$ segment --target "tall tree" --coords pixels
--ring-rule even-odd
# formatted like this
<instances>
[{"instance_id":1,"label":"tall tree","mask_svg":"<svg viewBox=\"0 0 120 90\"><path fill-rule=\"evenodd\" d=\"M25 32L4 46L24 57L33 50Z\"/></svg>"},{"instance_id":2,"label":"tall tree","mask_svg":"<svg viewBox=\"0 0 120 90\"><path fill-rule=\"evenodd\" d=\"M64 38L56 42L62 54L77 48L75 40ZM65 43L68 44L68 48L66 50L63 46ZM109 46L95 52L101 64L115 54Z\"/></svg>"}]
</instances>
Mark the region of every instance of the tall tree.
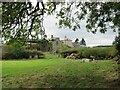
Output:
<instances>
[{"instance_id":1,"label":"tall tree","mask_svg":"<svg viewBox=\"0 0 120 90\"><path fill-rule=\"evenodd\" d=\"M75 43L78 43L79 39L77 37L75 40Z\"/></svg>"},{"instance_id":2,"label":"tall tree","mask_svg":"<svg viewBox=\"0 0 120 90\"><path fill-rule=\"evenodd\" d=\"M49 9L49 7L48 8L46 7L45 9L45 5L43 2L37 2L37 3L34 7L31 2L2 2L2 7L1 6L0 8L2 8L2 25L2 29L0 33L1 33L3 38L4 36L6 40L7 39L19 37L19 35L24 35L27 37L25 38L38 36L38 34L42 35L43 37L45 31L43 26L43 22L44 18L43 19L44 14L50 12L48 13L52 13L54 9L54 8ZM55 3L54 2L50 2L52 3L49 3L49 5L46 5L47 6L55 7ZM36 34L34 35L32 35L32 33L34 30ZM22 30L20 29L24 29L24 31Z\"/></svg>"},{"instance_id":3,"label":"tall tree","mask_svg":"<svg viewBox=\"0 0 120 90\"><path fill-rule=\"evenodd\" d=\"M80 40L80 45L82 45L86 46L86 43L83 37L81 41Z\"/></svg>"},{"instance_id":4,"label":"tall tree","mask_svg":"<svg viewBox=\"0 0 120 90\"><path fill-rule=\"evenodd\" d=\"M118 55L120 56L120 33L119 31L118 36L116 36L114 43L115 46L118 51Z\"/></svg>"},{"instance_id":5,"label":"tall tree","mask_svg":"<svg viewBox=\"0 0 120 90\"><path fill-rule=\"evenodd\" d=\"M120 16L120 2L80 2L65 2L67 3L61 2L51 2L49 1L45 3L41 2L37 2L36 6L33 6L31 2L19 2L21 3L15 2L6 2L2 3L2 25L3 27L2 32L1 32L4 37L9 37L14 35L14 38L21 30L21 28L28 28L23 32L26 33L28 34L26 35L31 35L32 37L31 33L34 26L34 23L39 22L41 29L43 28L43 24L42 24L44 17L44 15L49 14L56 14L56 15L59 20L58 25L59 23L59 27L68 27L71 29L75 30L79 28L80 28L80 23L79 25L80 20L85 19L85 17L87 17L86 20L87 24L86 25L87 29L92 32L95 33L98 31L104 33L106 32L108 28L112 28L114 31L118 28L120 28L120 22L119 24ZM18 30L13 29L15 28L19 28ZM59 10L56 8L60 8Z\"/></svg>"}]
</instances>

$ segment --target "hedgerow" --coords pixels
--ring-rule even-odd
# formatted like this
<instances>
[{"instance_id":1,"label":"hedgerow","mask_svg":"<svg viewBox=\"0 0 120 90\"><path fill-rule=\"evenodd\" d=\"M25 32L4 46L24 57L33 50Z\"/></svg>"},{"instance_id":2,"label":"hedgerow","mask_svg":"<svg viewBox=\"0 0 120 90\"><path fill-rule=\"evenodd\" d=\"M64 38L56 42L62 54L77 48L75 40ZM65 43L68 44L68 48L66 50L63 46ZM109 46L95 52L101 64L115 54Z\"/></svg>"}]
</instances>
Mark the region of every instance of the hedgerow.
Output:
<instances>
[{"instance_id":1,"label":"hedgerow","mask_svg":"<svg viewBox=\"0 0 120 90\"><path fill-rule=\"evenodd\" d=\"M61 51L60 54L61 56L65 58L73 53L75 53L79 55L79 58L78 59L84 58L97 59L111 59L115 57L116 56L116 52L117 52L115 48L113 47L92 47L94 48L86 47L83 47L79 48L74 48L76 49L73 48L66 50Z\"/></svg>"}]
</instances>

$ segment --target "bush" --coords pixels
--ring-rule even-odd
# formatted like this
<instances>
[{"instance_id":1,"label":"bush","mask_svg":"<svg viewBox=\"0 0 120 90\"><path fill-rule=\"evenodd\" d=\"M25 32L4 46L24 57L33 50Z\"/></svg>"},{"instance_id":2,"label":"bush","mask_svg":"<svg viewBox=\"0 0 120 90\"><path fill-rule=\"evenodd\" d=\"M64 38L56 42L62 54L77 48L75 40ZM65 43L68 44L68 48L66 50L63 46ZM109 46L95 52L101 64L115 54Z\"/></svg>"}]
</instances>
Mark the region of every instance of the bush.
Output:
<instances>
[{"instance_id":1,"label":"bush","mask_svg":"<svg viewBox=\"0 0 120 90\"><path fill-rule=\"evenodd\" d=\"M29 57L31 56L33 58L44 58L45 56L41 51L33 50L27 50L26 52L28 53Z\"/></svg>"},{"instance_id":2,"label":"bush","mask_svg":"<svg viewBox=\"0 0 120 90\"><path fill-rule=\"evenodd\" d=\"M5 60L10 59L29 59L31 55L31 58L44 58L45 57L43 53L39 51L33 50L27 50L23 47L14 47L10 45L11 46L7 45L3 47L2 58L3 59L7 59Z\"/></svg>"},{"instance_id":3,"label":"bush","mask_svg":"<svg viewBox=\"0 0 120 90\"><path fill-rule=\"evenodd\" d=\"M72 49L66 50L61 52L61 56L65 58L68 56L69 56L73 53L79 54L77 55L80 56L76 59L82 58L97 59L111 59L115 57L116 56L116 52L117 52L115 48L113 47L96 47L92 48L86 47L80 47L82 48Z\"/></svg>"},{"instance_id":4,"label":"bush","mask_svg":"<svg viewBox=\"0 0 120 90\"><path fill-rule=\"evenodd\" d=\"M79 51L75 50L69 49L71 50L61 51L60 53L63 58L67 58L66 57L71 55L73 53L79 53L77 52Z\"/></svg>"},{"instance_id":5,"label":"bush","mask_svg":"<svg viewBox=\"0 0 120 90\"><path fill-rule=\"evenodd\" d=\"M16 47L9 45L7 45L3 47L2 58L3 59L21 59L26 55L25 51L23 47Z\"/></svg>"},{"instance_id":6,"label":"bush","mask_svg":"<svg viewBox=\"0 0 120 90\"><path fill-rule=\"evenodd\" d=\"M67 45L63 44L59 46L58 51L60 52L70 49L71 47Z\"/></svg>"}]
</instances>

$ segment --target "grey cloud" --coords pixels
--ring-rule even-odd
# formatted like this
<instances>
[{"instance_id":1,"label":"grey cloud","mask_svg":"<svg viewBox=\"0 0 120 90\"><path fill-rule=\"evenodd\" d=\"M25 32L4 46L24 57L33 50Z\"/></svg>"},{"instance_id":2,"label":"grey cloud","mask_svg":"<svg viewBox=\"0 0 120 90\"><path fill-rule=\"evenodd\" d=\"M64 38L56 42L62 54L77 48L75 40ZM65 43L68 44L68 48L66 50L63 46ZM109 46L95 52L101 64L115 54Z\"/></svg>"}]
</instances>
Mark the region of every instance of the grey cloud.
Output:
<instances>
[{"instance_id":1,"label":"grey cloud","mask_svg":"<svg viewBox=\"0 0 120 90\"><path fill-rule=\"evenodd\" d=\"M85 27L85 21L82 21L82 23L80 23L81 29L74 31L67 28L63 29L59 29L58 26L55 25L55 24L57 21L54 16L50 16L46 17L44 21L44 25L46 30L46 33L49 39L51 35L54 35L56 37L60 37L60 39L64 39L65 36L68 36L66 37L74 41L77 37L80 41L82 37L83 38L86 40L87 46L103 45L111 45L114 40L116 35L117 35L117 31L115 34L112 30L107 30L109 31L105 33L107 34L102 34L99 32L95 33L97 34L92 34L91 32L87 32L86 28Z\"/></svg>"}]
</instances>

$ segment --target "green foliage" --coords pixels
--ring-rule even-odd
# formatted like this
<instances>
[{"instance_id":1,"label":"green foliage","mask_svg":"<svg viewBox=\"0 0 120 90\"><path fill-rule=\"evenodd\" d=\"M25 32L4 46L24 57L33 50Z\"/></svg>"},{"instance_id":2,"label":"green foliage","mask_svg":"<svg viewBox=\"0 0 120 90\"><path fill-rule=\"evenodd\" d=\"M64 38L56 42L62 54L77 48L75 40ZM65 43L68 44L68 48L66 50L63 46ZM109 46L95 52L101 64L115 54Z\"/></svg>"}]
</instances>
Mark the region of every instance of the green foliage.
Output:
<instances>
[{"instance_id":1,"label":"green foliage","mask_svg":"<svg viewBox=\"0 0 120 90\"><path fill-rule=\"evenodd\" d=\"M87 17L86 20L86 28L93 33L95 33L98 31L102 33L105 33L110 28L114 31L118 30L120 26L120 6L120 2L80 2L76 3L72 2L53 2L49 1L45 3L41 2L37 2L36 6L34 7L31 2L23 2L19 3L15 2L9 3L11 2L3 2L2 5L2 26L3 26L0 32L0 33L4 39L9 40L12 36L12 38L17 37L23 37L27 38L30 36L36 38L38 38L38 34L41 34L42 37L45 33L45 30L43 24L43 16L47 14L48 15L54 14L53 13L53 12L55 13L59 21L58 23L59 27L67 27L75 31L76 29L80 29L80 20L86 19L84 18ZM35 35L32 35L32 32L35 31ZM18 30L14 29L19 26ZM28 22L31 25L29 26L28 27ZM25 28L27 28L27 30L22 30ZM120 49L116 49L119 50L120 50ZM41 4L41 8L40 6ZM27 16L29 17L26 17Z\"/></svg>"},{"instance_id":2,"label":"green foliage","mask_svg":"<svg viewBox=\"0 0 120 90\"><path fill-rule=\"evenodd\" d=\"M117 37L116 35L115 41L113 43L117 51L117 55L118 54L116 57L116 59L114 58L117 62L118 61L119 64L120 62L120 30Z\"/></svg>"},{"instance_id":3,"label":"green foliage","mask_svg":"<svg viewBox=\"0 0 120 90\"><path fill-rule=\"evenodd\" d=\"M45 56L41 51L33 50L26 50L26 54L27 52L28 56L32 56L30 57L35 58L36 55L37 57L38 58L44 58Z\"/></svg>"},{"instance_id":4,"label":"green foliage","mask_svg":"<svg viewBox=\"0 0 120 90\"><path fill-rule=\"evenodd\" d=\"M60 3L53 2L49 2L51 1L45 3L43 2L37 2L37 3L34 7L33 4L30 2L20 2L22 3L14 2L3 2L0 4L1 6L0 5L0 9L2 12L2 26L3 26L1 31L0 32L0 33L5 40L9 40L12 36L14 38L16 37L20 37L18 36L22 37L25 36L26 38L30 37L38 39L38 37L40 34L42 38L43 37L45 33L45 29L43 25L43 18L44 14L45 14L49 15L53 13L53 12L56 8L56 5ZM23 31L23 28L27 29ZM35 32L35 34L32 34L32 32Z\"/></svg>"},{"instance_id":5,"label":"green foliage","mask_svg":"<svg viewBox=\"0 0 120 90\"><path fill-rule=\"evenodd\" d=\"M86 43L83 37L81 41L80 40L80 45L82 45L86 46Z\"/></svg>"},{"instance_id":6,"label":"green foliage","mask_svg":"<svg viewBox=\"0 0 120 90\"><path fill-rule=\"evenodd\" d=\"M28 23L31 22L30 24L30 28L26 28L28 29L23 33L28 33L25 35L27 39L28 34L29 35L32 36L31 32L35 31L36 35L37 36L33 35L37 38L38 34L44 35L42 34L45 33L45 32L43 24L43 16L47 14L47 15L56 14L57 17L59 21L59 23L58 21L59 27L67 27L74 30L79 29L80 29L80 20L83 20L87 16L86 20L87 24L86 26L88 30L94 33L95 33L98 31L102 32L100 33L105 33L107 30L109 28L113 29L114 32L120 25L120 12L119 14L120 8L120 2L79 2L75 4L74 2L53 2L49 1L45 3L43 2L37 2L36 6L34 7L31 2L25 2L19 3L15 2L9 3L11 2L3 2L2 5L2 23L3 29L1 32L1 33L5 38L10 37L17 34L14 29L14 27L15 29L18 25L19 27L17 31L23 32L22 29L27 27ZM108 23L111 22L111 24L108 28ZM41 7L38 6L42 5L41 6ZM60 9L57 8L61 7L60 8ZM29 17L26 17L27 16Z\"/></svg>"},{"instance_id":7,"label":"green foliage","mask_svg":"<svg viewBox=\"0 0 120 90\"><path fill-rule=\"evenodd\" d=\"M24 44L21 42L19 41L21 40L14 41L16 40L9 42L8 45L3 46L2 59L26 59L30 58L31 55L33 59L37 54L38 59L39 58L44 58L44 54L42 54L42 52L34 50L26 50L26 47L22 45Z\"/></svg>"},{"instance_id":8,"label":"green foliage","mask_svg":"<svg viewBox=\"0 0 120 90\"><path fill-rule=\"evenodd\" d=\"M79 53L77 52L79 51L70 49L68 50L64 50L60 52L61 56L64 58L65 58L73 53Z\"/></svg>"},{"instance_id":9,"label":"green foliage","mask_svg":"<svg viewBox=\"0 0 120 90\"><path fill-rule=\"evenodd\" d=\"M59 52L61 52L70 48L68 45L62 44L58 49Z\"/></svg>"},{"instance_id":10,"label":"green foliage","mask_svg":"<svg viewBox=\"0 0 120 90\"><path fill-rule=\"evenodd\" d=\"M26 50L25 48L22 47L22 48L16 48L16 47L15 48L10 46L5 46L5 47L3 47L3 49L4 50L2 54L2 58L4 61L5 59L7 60L8 59L10 60L10 59L29 59L30 58L30 59L33 59L33 58L44 58L46 56L41 51L36 51L36 50ZM31 57L31 58L30 57Z\"/></svg>"},{"instance_id":11,"label":"green foliage","mask_svg":"<svg viewBox=\"0 0 120 90\"><path fill-rule=\"evenodd\" d=\"M75 41L77 44L79 40L77 37Z\"/></svg>"},{"instance_id":12,"label":"green foliage","mask_svg":"<svg viewBox=\"0 0 120 90\"><path fill-rule=\"evenodd\" d=\"M3 53L2 58L5 59L22 59L24 56L26 59L25 47L23 47L23 43L25 43L21 41L23 40L17 39L12 39L8 42L6 43L8 44L3 47L3 51L2 55Z\"/></svg>"},{"instance_id":13,"label":"green foliage","mask_svg":"<svg viewBox=\"0 0 120 90\"><path fill-rule=\"evenodd\" d=\"M119 57L120 55L120 31L118 35L115 39L114 44L118 52Z\"/></svg>"},{"instance_id":14,"label":"green foliage","mask_svg":"<svg viewBox=\"0 0 120 90\"><path fill-rule=\"evenodd\" d=\"M101 2L80 2L76 3L76 5L73 4L75 3L70 2L68 4L67 2L67 7L63 5L62 7L61 5L61 11L60 9L59 14L57 14L59 18L60 24L59 22L60 27L65 27L63 26L67 27L66 26L70 28L71 29L75 30L80 28L79 23L81 22L79 21L86 18L84 17L88 17L86 19L86 28L93 33L97 33L95 32L100 31L102 33L108 32L107 31L107 29L109 28L113 29L113 31L117 30L117 26L118 28L120 25L119 18L120 20L120 13L119 15L120 8L119 4L120 4L119 2L103 2L105 3ZM68 21L69 19L69 24L64 24L64 22ZM110 21L111 23L112 24L108 27L108 24Z\"/></svg>"},{"instance_id":15,"label":"green foliage","mask_svg":"<svg viewBox=\"0 0 120 90\"><path fill-rule=\"evenodd\" d=\"M24 51L26 50L22 47L15 46L9 45L10 46L7 45L3 47L2 58L3 59L19 59L28 58L26 54L28 54Z\"/></svg>"},{"instance_id":16,"label":"green foliage","mask_svg":"<svg viewBox=\"0 0 120 90\"><path fill-rule=\"evenodd\" d=\"M115 57L116 56L116 52L117 52L114 47L96 47L92 48L82 47L81 48L73 49L66 50L61 52L61 56L65 58L66 57L72 54L73 53L75 53L79 55L79 58L77 59L83 58L98 59L111 59Z\"/></svg>"}]
</instances>

